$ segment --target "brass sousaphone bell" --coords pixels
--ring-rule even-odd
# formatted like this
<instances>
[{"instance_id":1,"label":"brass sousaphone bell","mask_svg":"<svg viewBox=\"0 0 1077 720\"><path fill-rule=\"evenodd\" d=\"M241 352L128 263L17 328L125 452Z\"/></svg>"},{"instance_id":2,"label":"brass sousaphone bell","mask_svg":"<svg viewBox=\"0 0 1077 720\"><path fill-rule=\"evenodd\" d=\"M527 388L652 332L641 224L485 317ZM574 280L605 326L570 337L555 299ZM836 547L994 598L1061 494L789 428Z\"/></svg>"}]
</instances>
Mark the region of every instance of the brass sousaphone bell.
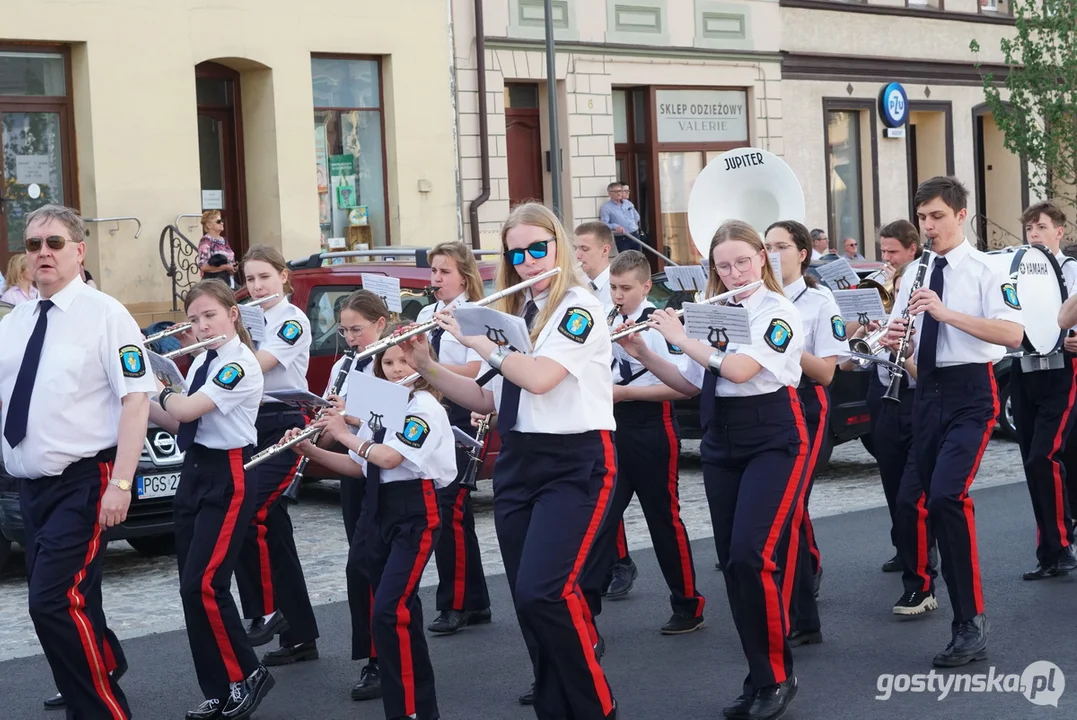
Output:
<instances>
[{"instance_id":1,"label":"brass sousaphone bell","mask_svg":"<svg viewBox=\"0 0 1077 720\"><path fill-rule=\"evenodd\" d=\"M887 267L884 267L871 274L857 285L857 289L875 289L880 295L885 312L890 313L893 307L895 299L894 286L894 282L896 274L891 268L889 275Z\"/></svg>"}]
</instances>

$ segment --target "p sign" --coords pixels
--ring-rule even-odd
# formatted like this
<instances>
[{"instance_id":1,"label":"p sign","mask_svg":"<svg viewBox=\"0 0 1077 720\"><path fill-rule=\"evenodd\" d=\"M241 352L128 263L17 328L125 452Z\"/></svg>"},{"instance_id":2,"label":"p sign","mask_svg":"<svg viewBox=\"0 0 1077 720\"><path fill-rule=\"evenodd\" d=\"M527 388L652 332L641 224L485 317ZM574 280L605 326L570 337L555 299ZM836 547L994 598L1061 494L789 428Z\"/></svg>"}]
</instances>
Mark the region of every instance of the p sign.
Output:
<instances>
[{"instance_id":1,"label":"p sign","mask_svg":"<svg viewBox=\"0 0 1077 720\"><path fill-rule=\"evenodd\" d=\"M879 103L880 115L885 125L892 128L902 127L906 122L908 117L908 100L906 92L902 85L896 82L891 82L883 87L880 96Z\"/></svg>"}]
</instances>

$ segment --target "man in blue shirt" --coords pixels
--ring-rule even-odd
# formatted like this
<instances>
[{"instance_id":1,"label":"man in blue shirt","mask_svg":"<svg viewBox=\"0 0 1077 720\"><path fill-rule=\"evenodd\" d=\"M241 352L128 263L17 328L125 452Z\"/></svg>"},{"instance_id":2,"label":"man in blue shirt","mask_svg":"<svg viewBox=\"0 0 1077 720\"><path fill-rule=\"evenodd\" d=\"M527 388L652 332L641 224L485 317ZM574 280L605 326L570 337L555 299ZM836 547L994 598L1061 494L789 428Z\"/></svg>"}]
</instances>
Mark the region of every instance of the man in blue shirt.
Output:
<instances>
[{"instance_id":1,"label":"man in blue shirt","mask_svg":"<svg viewBox=\"0 0 1077 720\"><path fill-rule=\"evenodd\" d=\"M600 207L600 220L609 227L615 235L615 241L619 252L631 249L640 249L637 244L626 236L630 234L643 241L648 242L640 229L640 215L628 199L622 183L618 182L608 184L607 191L610 199Z\"/></svg>"}]
</instances>

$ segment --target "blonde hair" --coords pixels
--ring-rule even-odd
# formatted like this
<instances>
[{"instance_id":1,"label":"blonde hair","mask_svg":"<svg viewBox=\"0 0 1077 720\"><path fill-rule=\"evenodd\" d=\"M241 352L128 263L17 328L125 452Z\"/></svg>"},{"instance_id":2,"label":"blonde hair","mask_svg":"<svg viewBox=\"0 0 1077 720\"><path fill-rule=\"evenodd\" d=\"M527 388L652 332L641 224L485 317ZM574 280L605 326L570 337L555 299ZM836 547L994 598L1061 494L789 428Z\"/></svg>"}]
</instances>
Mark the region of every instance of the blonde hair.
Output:
<instances>
[{"instance_id":1,"label":"blonde hair","mask_svg":"<svg viewBox=\"0 0 1077 720\"><path fill-rule=\"evenodd\" d=\"M737 220L730 220L723 223L714 234L708 252L708 280L706 292L709 298L729 290L717 272L713 257L715 248L721 243L729 241L741 241L751 246L759 253L765 254L765 245L759 234L750 224ZM783 284L776 276L768 258L765 257L762 264L762 279L766 288L784 296Z\"/></svg>"},{"instance_id":2,"label":"blonde hair","mask_svg":"<svg viewBox=\"0 0 1077 720\"><path fill-rule=\"evenodd\" d=\"M204 234L208 233L207 225L216 217L221 217L221 212L218 210L207 210L202 213L201 218L201 225Z\"/></svg>"},{"instance_id":3,"label":"blonde hair","mask_svg":"<svg viewBox=\"0 0 1077 720\"><path fill-rule=\"evenodd\" d=\"M574 253L573 248L561 223L550 209L538 203L530 202L515 206L501 229L501 246L503 252L508 250L507 235L510 230L518 226L532 226L548 231L555 246L556 264L561 272L552 278L547 302L534 323L530 333L531 341L535 343L541 331L561 303L569 289L576 286L585 287ZM514 266L503 255L497 273L496 290L503 290L522 281L521 277ZM521 315L525 304L524 293L517 292L497 302L496 309L514 315Z\"/></svg>"},{"instance_id":4,"label":"blonde hair","mask_svg":"<svg viewBox=\"0 0 1077 720\"><path fill-rule=\"evenodd\" d=\"M440 402L442 399L442 394L424 378L421 377L412 384L410 391L413 396L415 392L421 391L425 391L431 394ZM400 329L407 327L412 324L410 321L397 321L387 325L380 335L380 339L384 339L389 337ZM375 376L382 379L386 379L382 365L383 352L378 354L375 358L373 371ZM438 362L438 356L431 345L430 353L434 362Z\"/></svg>"},{"instance_id":5,"label":"blonde hair","mask_svg":"<svg viewBox=\"0 0 1077 720\"><path fill-rule=\"evenodd\" d=\"M253 351L254 347L248 332L242 324L242 317L238 310L238 304L231 288L219 279L207 279L199 282L193 286L184 299L184 309L186 313L191 305L198 297L205 295L215 300L230 312L232 308L237 308L237 314L234 324L235 331L241 341Z\"/></svg>"},{"instance_id":6,"label":"blonde hair","mask_svg":"<svg viewBox=\"0 0 1077 720\"><path fill-rule=\"evenodd\" d=\"M19 253L11 256L5 277L8 287L21 287L23 281L22 276L27 266L26 257L24 253Z\"/></svg>"},{"instance_id":7,"label":"blonde hair","mask_svg":"<svg viewBox=\"0 0 1077 720\"><path fill-rule=\"evenodd\" d=\"M448 241L437 245L428 252L428 260L432 260L437 257L449 257L455 264L456 268L464 280L464 291L468 301L477 301L484 296L483 282L477 266L474 254L464 243L457 241Z\"/></svg>"},{"instance_id":8,"label":"blonde hair","mask_svg":"<svg viewBox=\"0 0 1077 720\"><path fill-rule=\"evenodd\" d=\"M259 244L249 248L243 259L244 266L249 261L259 261L267 263L279 273L290 275L287 263L281 251L271 246L263 244ZM286 277L283 283L284 292L290 293L292 289L290 282L290 277Z\"/></svg>"}]
</instances>

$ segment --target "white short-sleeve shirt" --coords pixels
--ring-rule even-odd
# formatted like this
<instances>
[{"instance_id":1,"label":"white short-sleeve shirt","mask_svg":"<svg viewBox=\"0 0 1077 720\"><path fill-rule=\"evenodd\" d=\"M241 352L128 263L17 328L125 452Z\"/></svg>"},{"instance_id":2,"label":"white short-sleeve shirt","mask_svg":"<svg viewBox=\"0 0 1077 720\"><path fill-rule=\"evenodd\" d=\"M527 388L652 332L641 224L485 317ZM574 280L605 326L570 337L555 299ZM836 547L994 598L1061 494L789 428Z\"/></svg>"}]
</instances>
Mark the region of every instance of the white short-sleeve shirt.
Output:
<instances>
[{"instance_id":1,"label":"white short-sleeve shirt","mask_svg":"<svg viewBox=\"0 0 1077 720\"><path fill-rule=\"evenodd\" d=\"M28 410L26 436L16 448L11 448L6 439L2 439L2 453L7 472L16 477L33 478L57 476L72 463L117 445L122 399L130 393L156 393L156 384L148 366L143 335L129 312L115 299L88 286L77 275L67 286L52 296L53 307L47 312L47 328ZM17 379L28 342L38 322L40 300L18 304L0 324L0 398L3 420L6 424Z\"/></svg>"},{"instance_id":2,"label":"white short-sleeve shirt","mask_svg":"<svg viewBox=\"0 0 1077 720\"><path fill-rule=\"evenodd\" d=\"M942 300L947 308L975 317L1011 321L1023 326L1022 315L1017 293L1005 273L989 264L984 253L976 249L966 239L946 254L947 264L943 270L943 289ZM944 323L940 323L936 351L936 367L998 362L1008 351L1004 346L987 343ZM919 262L909 264L904 273L899 293L890 315L890 321L900 318L907 306L918 269ZM936 253L929 253L930 257L923 285L928 288L937 257ZM923 336L922 329L925 313L920 313L912 319L918 341ZM914 352L917 363L921 345L917 341Z\"/></svg>"},{"instance_id":3,"label":"white short-sleeve shirt","mask_svg":"<svg viewBox=\"0 0 1077 720\"><path fill-rule=\"evenodd\" d=\"M228 450L256 444L257 436L255 425L263 392L264 378L254 353L235 336L219 348L208 369L205 383L195 394L202 393L209 397L217 407L200 418L194 442L210 449ZM187 383L189 388L198 370L205 362L208 353L201 353L193 361L187 376Z\"/></svg>"},{"instance_id":4,"label":"white short-sleeve shirt","mask_svg":"<svg viewBox=\"0 0 1077 720\"><path fill-rule=\"evenodd\" d=\"M830 291L822 286L812 288L808 288L805 281L802 277L784 288L786 297L790 299L800 312L805 333L804 351L818 357L827 357L836 356L839 361L849 353L848 337L845 323Z\"/></svg>"},{"instance_id":5,"label":"white short-sleeve shirt","mask_svg":"<svg viewBox=\"0 0 1077 720\"><path fill-rule=\"evenodd\" d=\"M539 335L531 354L536 357L549 357L569 372L560 384L546 394L534 395L524 389L521 393L515 430L524 433L576 434L597 430L615 430L612 406L612 343L602 304L586 286L571 286ZM501 406L504 378L498 373L487 387L494 392L496 408ZM545 306L548 296L546 292L534 299L541 312ZM485 362L479 373L480 377L490 368Z\"/></svg>"},{"instance_id":6,"label":"white short-sleeve shirt","mask_svg":"<svg viewBox=\"0 0 1077 720\"><path fill-rule=\"evenodd\" d=\"M614 344L612 370L614 384L620 384L632 377L627 386L650 386L663 384L637 360L633 358L619 344ZM652 329L640 331L640 337L649 349L660 357L676 365L683 374L692 360L681 349L667 343L659 332ZM624 323L631 324L639 322L644 313L653 312L655 308L654 304L645 300L631 313L621 314L614 318L614 326Z\"/></svg>"},{"instance_id":7,"label":"white short-sleeve shirt","mask_svg":"<svg viewBox=\"0 0 1077 720\"><path fill-rule=\"evenodd\" d=\"M286 300L282 300L265 312L266 326L265 338L258 350L267 352L277 359L278 364L264 374L264 389L266 393L285 390L307 390L308 386L306 377L309 361L312 338L309 320L303 312Z\"/></svg>"},{"instance_id":8,"label":"white short-sleeve shirt","mask_svg":"<svg viewBox=\"0 0 1077 720\"><path fill-rule=\"evenodd\" d=\"M604 310L605 316L609 315L615 306L612 299L610 284L610 269L609 265L593 280L589 281L589 285L597 298L601 301Z\"/></svg>"},{"instance_id":9,"label":"white short-sleeve shirt","mask_svg":"<svg viewBox=\"0 0 1077 720\"><path fill-rule=\"evenodd\" d=\"M474 351L464 346L448 332L442 332L438 359L442 364L462 366L472 362L481 361L481 357ZM432 320L435 313L447 307L455 307L467 301L465 296L461 295L448 304L438 301L423 308L418 314L416 322L420 324Z\"/></svg>"},{"instance_id":10,"label":"white short-sleeve shirt","mask_svg":"<svg viewBox=\"0 0 1077 720\"><path fill-rule=\"evenodd\" d=\"M748 309L752 344L729 343L728 354L742 354L754 358L763 368L746 383L734 383L722 377L717 378L715 393L717 397L744 397L768 394L786 387L798 387L802 376L800 362L804 347L803 325L800 312L784 294L777 293L764 287L757 290L740 304ZM709 370L692 360L681 375L701 389L705 374Z\"/></svg>"},{"instance_id":11,"label":"white short-sleeve shirt","mask_svg":"<svg viewBox=\"0 0 1077 720\"><path fill-rule=\"evenodd\" d=\"M414 392L409 401L403 432L387 432L383 443L400 453L405 459L398 467L380 470L380 484L417 479L431 479L437 488L446 487L454 481L457 475L455 440L445 409L429 391ZM361 441L373 439L373 433L365 422L359 429L357 436ZM365 475L368 463L351 450L349 457L360 465Z\"/></svg>"}]
</instances>

